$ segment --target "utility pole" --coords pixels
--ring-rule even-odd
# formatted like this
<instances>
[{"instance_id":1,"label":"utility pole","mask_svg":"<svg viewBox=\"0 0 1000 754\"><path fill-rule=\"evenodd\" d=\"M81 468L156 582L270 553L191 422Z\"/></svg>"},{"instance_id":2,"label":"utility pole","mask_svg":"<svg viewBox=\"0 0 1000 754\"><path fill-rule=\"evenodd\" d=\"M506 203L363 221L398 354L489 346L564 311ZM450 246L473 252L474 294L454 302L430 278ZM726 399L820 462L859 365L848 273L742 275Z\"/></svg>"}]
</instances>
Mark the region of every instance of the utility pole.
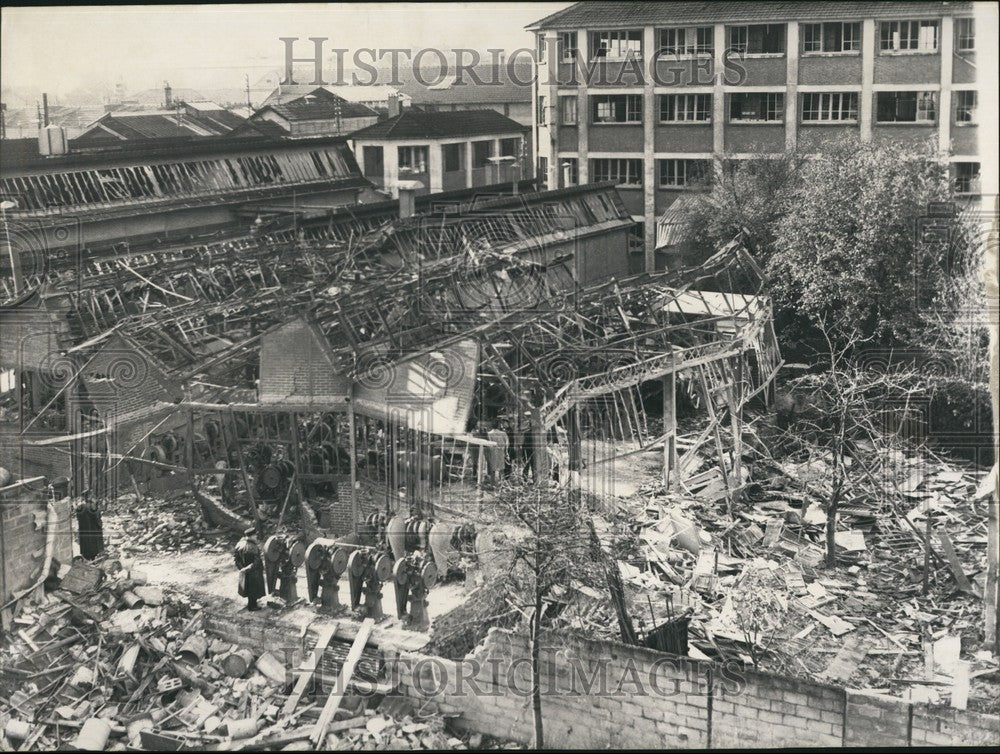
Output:
<instances>
[{"instance_id":1,"label":"utility pole","mask_svg":"<svg viewBox=\"0 0 1000 754\"><path fill-rule=\"evenodd\" d=\"M250 91L249 75L245 74L245 81L246 101L248 109L253 110L251 102Z\"/></svg>"}]
</instances>

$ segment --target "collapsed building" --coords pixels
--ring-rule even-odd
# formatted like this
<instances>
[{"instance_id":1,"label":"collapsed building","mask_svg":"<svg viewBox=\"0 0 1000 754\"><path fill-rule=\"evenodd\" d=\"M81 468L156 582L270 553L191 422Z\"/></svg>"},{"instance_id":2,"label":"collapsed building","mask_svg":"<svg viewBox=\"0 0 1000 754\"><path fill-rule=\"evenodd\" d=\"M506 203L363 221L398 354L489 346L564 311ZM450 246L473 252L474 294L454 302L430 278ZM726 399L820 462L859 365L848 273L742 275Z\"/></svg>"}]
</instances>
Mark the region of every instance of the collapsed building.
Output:
<instances>
[{"instance_id":1,"label":"collapsed building","mask_svg":"<svg viewBox=\"0 0 1000 754\"><path fill-rule=\"evenodd\" d=\"M666 614L646 594L650 626L625 630L638 612L620 584L603 593L567 585L575 600L570 619L587 626L581 606L596 612L613 602L620 628L613 640L560 639L578 656L597 663L611 651L653 674L663 670L664 649L693 662L667 669L666 681L685 688L684 702L650 693L628 710L616 695L546 698L552 732L570 745L734 745L796 742L805 726L823 743L952 742L939 712L909 703L881 710L888 727L853 725L871 719L870 700L840 688L740 669L749 692L729 698L711 682L746 642L712 622L687 644L688 599L717 593L720 580L736 571L734 551L748 557L768 545L811 556L814 545L766 523L767 531L737 528L733 508L748 492L744 421L750 408L770 406L781 361L761 272L738 238L695 266L630 275L634 224L611 183L536 192L528 184L418 196L404 186L399 201L333 207L279 198L233 199L233 216L205 237L119 245L92 240L84 255L51 255L17 284L7 276L0 367L6 372L1 461L17 480L1 494L32 515L4 528L2 619L15 628L34 614L21 598L44 581L51 560L69 566L70 512L45 497L142 500L189 492L212 531L253 529L265 537L269 585L287 608L302 604L293 586L298 567L307 572L306 607L267 617L236 614L231 602L206 605L199 620L219 649L186 648L203 675L170 664L195 631L183 605L184 625L139 628L135 653L119 635L122 621L163 621L165 597L129 571L74 564L61 583L69 613L55 596L43 607L46 629L31 628L17 681L71 661L58 650L81 633L61 619L90 615L98 666L129 660L141 673L113 671L124 692L111 733L150 748L184 741L231 743L250 693L204 681L238 654L245 677L255 654L275 710L257 712L274 741L323 743L329 730L380 740L363 716L332 722L342 696L302 693L314 673L355 693L361 678L398 703L422 708L426 640L382 622L381 586L395 581L399 614L410 627L486 624L473 600L451 612L435 605L454 550L477 549L476 526L504 471L493 453L505 434L518 472L573 488L595 513L616 490L621 459L660 448L661 489L672 499L724 512L709 539L727 547L698 553L690 588L669 593ZM450 685L431 702L466 731L531 740L514 679L485 679L497 695L472 698ZM530 653L516 632L491 631L475 650L481 657L519 659ZM685 582L665 557L648 571L617 563L626 582ZM69 685L58 697L71 727L87 716L96 686L84 698ZM290 665L303 668L293 687L267 657L276 646L296 646ZM993 718L963 710L964 740L986 741ZM670 515L652 524L633 516L654 553ZM152 711L160 733L127 729L126 718ZM580 726L582 704L625 723ZM327 614L347 599L368 621L330 620ZM172 687L153 698L140 677L155 678L167 666ZM814 609L822 603L810 592L809 614L838 637L847 629ZM12 710L23 718L38 700L18 685ZM209 697L228 727L198 716ZM545 650L545 661L565 671L571 654ZM433 658L454 680L464 669ZM47 717L28 736L52 735ZM336 591L341 578L351 586L349 598ZM7 552L32 565L14 568ZM29 546L7 547L30 532Z\"/></svg>"}]
</instances>

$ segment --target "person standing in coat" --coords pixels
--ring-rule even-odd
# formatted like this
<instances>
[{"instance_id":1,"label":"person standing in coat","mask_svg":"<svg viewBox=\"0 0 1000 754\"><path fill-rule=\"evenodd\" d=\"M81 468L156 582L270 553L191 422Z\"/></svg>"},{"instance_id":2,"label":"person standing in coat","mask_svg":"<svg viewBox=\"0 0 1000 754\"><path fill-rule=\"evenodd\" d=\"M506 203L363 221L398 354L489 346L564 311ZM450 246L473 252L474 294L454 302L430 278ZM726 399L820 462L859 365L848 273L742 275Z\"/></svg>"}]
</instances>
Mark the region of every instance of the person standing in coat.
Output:
<instances>
[{"instance_id":1,"label":"person standing in coat","mask_svg":"<svg viewBox=\"0 0 1000 754\"><path fill-rule=\"evenodd\" d=\"M490 472L495 482L506 475L506 471L509 466L509 439L507 433L500 427L500 420L495 420L492 428L487 433L487 439L494 443L494 447L488 449L488 455Z\"/></svg>"},{"instance_id":2,"label":"person standing in coat","mask_svg":"<svg viewBox=\"0 0 1000 754\"><path fill-rule=\"evenodd\" d=\"M245 597L248 601L247 609L252 611L258 609L257 601L265 594L264 571L260 548L257 542L255 528L251 527L244 531L244 536L237 544L235 550L235 563L239 571L239 583L238 592L241 597Z\"/></svg>"}]
</instances>

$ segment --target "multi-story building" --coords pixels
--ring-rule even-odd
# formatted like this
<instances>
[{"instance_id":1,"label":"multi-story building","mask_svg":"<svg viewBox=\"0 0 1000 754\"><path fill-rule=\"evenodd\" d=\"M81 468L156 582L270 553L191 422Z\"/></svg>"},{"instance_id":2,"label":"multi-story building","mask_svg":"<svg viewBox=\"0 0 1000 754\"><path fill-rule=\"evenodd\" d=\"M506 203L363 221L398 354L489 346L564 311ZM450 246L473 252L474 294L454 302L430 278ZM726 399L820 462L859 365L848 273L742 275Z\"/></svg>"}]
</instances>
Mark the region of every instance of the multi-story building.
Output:
<instances>
[{"instance_id":1,"label":"multi-story building","mask_svg":"<svg viewBox=\"0 0 1000 754\"><path fill-rule=\"evenodd\" d=\"M976 70L996 71L996 6L987 3L955 2L581 2L528 26L536 34L538 49L533 127L538 174L551 187L614 179L632 216L644 224L644 267L655 266L656 221L684 191L701 182L719 158L750 158L796 151L807 154L829 137L852 132L864 140L935 141L950 164L960 195L996 194L996 161L980 158L980 144L995 144L995 119L978 117L983 101L995 111L995 91L979 88Z\"/></svg>"}]
</instances>

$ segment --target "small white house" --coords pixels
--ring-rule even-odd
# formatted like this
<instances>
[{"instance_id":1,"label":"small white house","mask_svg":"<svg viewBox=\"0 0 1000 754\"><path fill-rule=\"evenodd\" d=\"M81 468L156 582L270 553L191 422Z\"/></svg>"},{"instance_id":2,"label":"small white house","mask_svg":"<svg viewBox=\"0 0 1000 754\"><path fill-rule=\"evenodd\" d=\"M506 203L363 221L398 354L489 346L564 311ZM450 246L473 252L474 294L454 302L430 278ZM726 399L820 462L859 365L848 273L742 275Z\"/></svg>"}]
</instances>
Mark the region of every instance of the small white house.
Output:
<instances>
[{"instance_id":1,"label":"small white house","mask_svg":"<svg viewBox=\"0 0 1000 754\"><path fill-rule=\"evenodd\" d=\"M492 110L441 112L425 112L409 109L397 116L363 128L349 135L348 140L365 177L398 198L398 181L418 181L425 187L420 193L431 193L484 186L531 178L531 160L526 147L527 127Z\"/></svg>"}]
</instances>

